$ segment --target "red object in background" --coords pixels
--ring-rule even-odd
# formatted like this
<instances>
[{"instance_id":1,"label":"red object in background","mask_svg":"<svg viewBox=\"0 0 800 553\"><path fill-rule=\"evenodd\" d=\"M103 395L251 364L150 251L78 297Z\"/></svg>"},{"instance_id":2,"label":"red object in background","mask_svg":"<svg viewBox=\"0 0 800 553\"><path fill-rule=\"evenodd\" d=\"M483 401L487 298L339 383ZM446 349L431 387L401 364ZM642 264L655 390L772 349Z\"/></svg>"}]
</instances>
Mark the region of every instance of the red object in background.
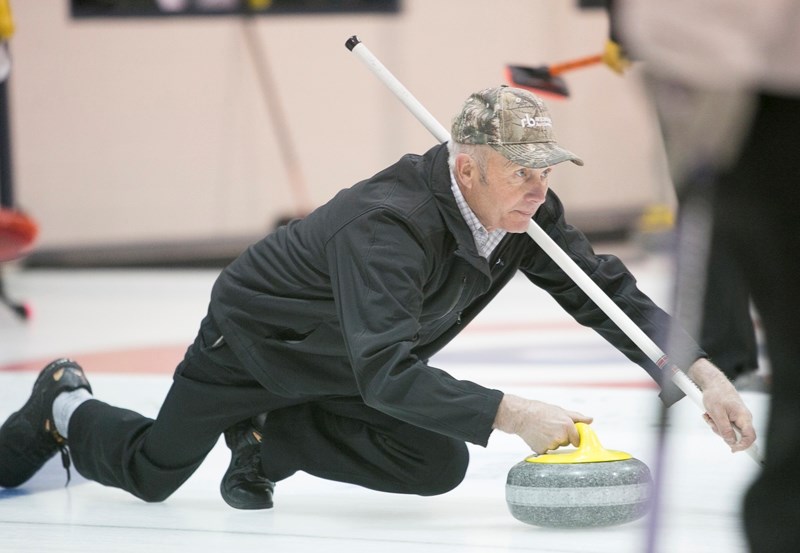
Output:
<instances>
[{"instance_id":1,"label":"red object in background","mask_svg":"<svg viewBox=\"0 0 800 553\"><path fill-rule=\"evenodd\" d=\"M18 211L6 208L0 209L0 262L16 259L23 256L32 245L38 234L38 227L34 221L26 215Z\"/></svg>"}]
</instances>

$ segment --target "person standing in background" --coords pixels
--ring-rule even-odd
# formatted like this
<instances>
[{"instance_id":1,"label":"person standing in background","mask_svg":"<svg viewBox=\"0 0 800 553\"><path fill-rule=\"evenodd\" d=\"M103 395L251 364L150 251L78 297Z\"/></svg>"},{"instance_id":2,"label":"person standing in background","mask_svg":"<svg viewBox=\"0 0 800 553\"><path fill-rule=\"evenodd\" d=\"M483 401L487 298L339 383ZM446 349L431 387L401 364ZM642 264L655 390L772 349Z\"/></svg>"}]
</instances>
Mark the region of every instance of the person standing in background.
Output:
<instances>
[{"instance_id":1,"label":"person standing in background","mask_svg":"<svg viewBox=\"0 0 800 553\"><path fill-rule=\"evenodd\" d=\"M759 373L759 355L756 325L751 310L751 296L740 268L719 248L712 244L723 239L715 229L712 233L706 261L706 280L702 316L695 336L701 346L715 363L740 391L769 391L769 377ZM616 0L597 0L609 13L609 32L602 58L604 63L615 72L622 75L632 64L630 49L626 48L618 20ZM685 211L684 206L698 202L710 202L709 194L713 194L713 187L700 184L696 178L693 185L687 186L687 179L674 179L675 192L678 205L678 216ZM702 179L706 174L696 175Z\"/></svg>"},{"instance_id":2,"label":"person standing in background","mask_svg":"<svg viewBox=\"0 0 800 553\"><path fill-rule=\"evenodd\" d=\"M636 59L644 60L653 99L662 123L669 165L676 184L696 189L708 184L712 191L708 204L713 223L708 234L713 255L735 265L753 299L763 325L772 379L765 465L744 498L744 528L752 553L796 553L800 539L800 474L795 467L800 456L800 435L795 428L800 416L800 346L796 318L800 310L800 215L800 159L797 154L800 118L800 3L795 0L766 0L756 3L739 0L639 0L616 2L618 21L625 43Z\"/></svg>"}]
</instances>

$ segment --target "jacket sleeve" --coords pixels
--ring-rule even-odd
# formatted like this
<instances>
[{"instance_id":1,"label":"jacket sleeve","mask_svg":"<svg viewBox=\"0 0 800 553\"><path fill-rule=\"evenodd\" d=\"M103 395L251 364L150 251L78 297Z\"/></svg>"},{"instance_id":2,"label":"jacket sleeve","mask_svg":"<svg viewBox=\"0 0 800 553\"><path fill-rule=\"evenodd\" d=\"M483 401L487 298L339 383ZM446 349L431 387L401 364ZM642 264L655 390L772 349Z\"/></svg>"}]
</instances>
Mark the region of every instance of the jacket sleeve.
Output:
<instances>
[{"instance_id":1,"label":"jacket sleeve","mask_svg":"<svg viewBox=\"0 0 800 553\"><path fill-rule=\"evenodd\" d=\"M614 256L595 254L587 238L578 230L566 223L561 202L551 190L546 201L535 218L542 228L569 256L662 350L667 351L667 342L672 318L638 288L634 277L620 259ZM632 361L641 366L661 387L660 397L668 406L684 396L669 378L662 378L663 372L561 269L537 245L520 268L532 282L545 290L572 316L581 324L593 329ZM683 344L679 359L675 357L671 360L685 371L690 363L706 354L681 328L675 328L673 338Z\"/></svg>"},{"instance_id":2,"label":"jacket sleeve","mask_svg":"<svg viewBox=\"0 0 800 553\"><path fill-rule=\"evenodd\" d=\"M425 279L431 268L423 246L424 237L417 236L404 220L387 209L374 209L343 225L327 244L326 249L337 313L341 323L350 363L361 394L366 404L400 420L464 441L486 446L502 393L468 381L458 380L445 372L428 365L413 353L419 337Z\"/></svg>"}]
</instances>

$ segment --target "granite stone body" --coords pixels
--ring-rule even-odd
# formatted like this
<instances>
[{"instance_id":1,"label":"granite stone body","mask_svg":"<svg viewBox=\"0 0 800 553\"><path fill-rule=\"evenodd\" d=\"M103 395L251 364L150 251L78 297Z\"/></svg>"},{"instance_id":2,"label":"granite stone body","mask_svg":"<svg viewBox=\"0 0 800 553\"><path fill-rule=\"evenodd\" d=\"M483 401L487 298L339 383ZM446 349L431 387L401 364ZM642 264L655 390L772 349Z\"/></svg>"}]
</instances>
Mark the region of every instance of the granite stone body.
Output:
<instances>
[{"instance_id":1,"label":"granite stone body","mask_svg":"<svg viewBox=\"0 0 800 553\"><path fill-rule=\"evenodd\" d=\"M546 527L596 527L617 525L638 519L647 514L652 485L652 479L648 467L641 461L632 458L626 460L584 463L548 464L534 463L524 460L512 467L508 474L506 488L506 500L511 513L516 519L529 524Z\"/></svg>"}]
</instances>

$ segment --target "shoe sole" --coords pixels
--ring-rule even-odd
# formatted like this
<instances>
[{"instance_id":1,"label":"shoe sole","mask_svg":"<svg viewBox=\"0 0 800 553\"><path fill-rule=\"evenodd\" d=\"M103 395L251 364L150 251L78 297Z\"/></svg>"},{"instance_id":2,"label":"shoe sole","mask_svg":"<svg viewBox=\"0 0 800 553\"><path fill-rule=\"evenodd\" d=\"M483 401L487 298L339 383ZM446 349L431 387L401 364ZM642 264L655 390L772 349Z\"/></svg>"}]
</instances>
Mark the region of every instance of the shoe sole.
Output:
<instances>
[{"instance_id":1,"label":"shoe sole","mask_svg":"<svg viewBox=\"0 0 800 553\"><path fill-rule=\"evenodd\" d=\"M224 488L224 484L220 484L220 493L224 501L231 507L240 510L260 510L271 509L274 505L274 501L253 502L255 501L238 501L227 494Z\"/></svg>"}]
</instances>

